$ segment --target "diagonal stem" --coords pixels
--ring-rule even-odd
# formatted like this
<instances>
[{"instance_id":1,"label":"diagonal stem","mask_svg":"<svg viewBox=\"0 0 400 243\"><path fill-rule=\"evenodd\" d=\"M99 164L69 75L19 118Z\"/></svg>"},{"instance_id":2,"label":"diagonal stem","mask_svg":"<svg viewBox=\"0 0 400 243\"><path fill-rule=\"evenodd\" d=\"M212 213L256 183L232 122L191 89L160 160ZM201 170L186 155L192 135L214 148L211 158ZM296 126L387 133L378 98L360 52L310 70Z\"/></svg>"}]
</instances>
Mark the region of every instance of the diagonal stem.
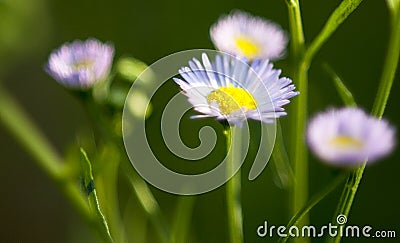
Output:
<instances>
[{"instance_id":1,"label":"diagonal stem","mask_svg":"<svg viewBox=\"0 0 400 243\"><path fill-rule=\"evenodd\" d=\"M108 224L104 215L102 212L101 208L96 191L94 179L92 171L92 166L90 161L86 153L82 147L80 150L82 158L82 165L84 176L84 184L86 191L88 199L89 205L94 214L98 219L100 223L99 224L104 234L104 241L111 243L115 242L114 241L111 235Z\"/></svg>"},{"instance_id":2,"label":"diagonal stem","mask_svg":"<svg viewBox=\"0 0 400 243\"><path fill-rule=\"evenodd\" d=\"M95 229L101 235L103 234L99 222L95 219L91 213L88 205L85 200L81 191L75 186L75 182L70 181L68 174L68 169L63 162L61 158L52 146L24 112L17 103L0 85L0 120L8 131L12 134L23 147L30 153L41 168L52 180L56 182L61 191L85 221L89 225Z\"/></svg>"},{"instance_id":3,"label":"diagonal stem","mask_svg":"<svg viewBox=\"0 0 400 243\"><path fill-rule=\"evenodd\" d=\"M398 64L400 52L400 3L397 10L392 12L391 21L391 30L387 54L385 59L384 70L383 70L377 95L372 110L372 115L381 118L384 112L390 93ZM339 202L335 217L339 214L342 214L348 217L349 213L365 168L367 162L366 162L354 171L350 176L346 184ZM338 243L342 239L339 233L335 238L328 239L328 242L333 242Z\"/></svg>"},{"instance_id":4,"label":"diagonal stem","mask_svg":"<svg viewBox=\"0 0 400 243\"><path fill-rule=\"evenodd\" d=\"M166 226L164 216L156 199L147 184L136 172L126 156L122 156L119 166L136 196L139 203L142 207L150 221L153 225L159 238L160 242L168 242L168 234L169 230ZM123 155L125 152L123 144L119 137L111 133L111 127L110 122L107 117L103 117L97 104L90 100L92 97L89 97L90 99L85 101L86 102L86 106L94 124L93 125L98 127L98 131L105 140L116 145ZM117 217L117 215L114 215L114 219L119 224L123 223ZM95 121L99 121L103 124L95 124ZM113 207L117 209L117 204ZM123 234L122 239L126 238ZM122 230L120 234L124 233Z\"/></svg>"},{"instance_id":5,"label":"diagonal stem","mask_svg":"<svg viewBox=\"0 0 400 243\"><path fill-rule=\"evenodd\" d=\"M307 205L302 208L289 222L286 227L286 233L287 235L289 229L294 226L298 227L299 224L304 216L316 205L324 198L335 189L337 188L340 183L342 183L345 178L346 174L341 174L336 178L321 191L312 197L307 204ZM290 235L285 236L287 237L280 238L279 243L285 243L289 239Z\"/></svg>"}]
</instances>

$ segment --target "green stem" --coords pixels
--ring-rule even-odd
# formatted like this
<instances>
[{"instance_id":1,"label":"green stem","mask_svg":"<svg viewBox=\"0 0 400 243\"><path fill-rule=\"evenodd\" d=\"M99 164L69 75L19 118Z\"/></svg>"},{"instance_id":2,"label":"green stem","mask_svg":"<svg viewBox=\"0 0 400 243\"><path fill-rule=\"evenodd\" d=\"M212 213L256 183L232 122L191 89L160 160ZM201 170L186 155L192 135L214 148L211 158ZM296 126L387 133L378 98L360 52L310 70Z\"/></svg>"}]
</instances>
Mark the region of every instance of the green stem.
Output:
<instances>
[{"instance_id":1,"label":"green stem","mask_svg":"<svg viewBox=\"0 0 400 243\"><path fill-rule=\"evenodd\" d=\"M101 224L100 223L103 233L104 231L104 241L112 243L114 242L112 237L106 220L101 210L97 195L97 192L94 190L89 197L89 203L91 208L93 208L93 210Z\"/></svg>"},{"instance_id":2,"label":"green stem","mask_svg":"<svg viewBox=\"0 0 400 243\"><path fill-rule=\"evenodd\" d=\"M86 191L88 195L88 199L89 205L91 209L97 217L99 222L100 222L99 226L101 227L101 231L103 232L104 238L107 242L113 243L114 242L111 235L106 219L103 214L101 210L100 204L97 195L97 191L95 187L94 177L93 176L91 163L86 153L82 147L80 151L83 158L82 164L84 176L84 185L86 189Z\"/></svg>"},{"instance_id":3,"label":"green stem","mask_svg":"<svg viewBox=\"0 0 400 243\"><path fill-rule=\"evenodd\" d=\"M91 213L89 207L84 198L82 193L75 185L75 183L70 181L68 177L68 168L66 168L62 160L55 150L24 112L22 110L15 100L0 86L0 120L9 131L28 152L33 156L35 160L42 169L59 187L61 191L86 222L89 225L98 230L98 226L97 222Z\"/></svg>"},{"instance_id":4,"label":"green stem","mask_svg":"<svg viewBox=\"0 0 400 243\"><path fill-rule=\"evenodd\" d=\"M304 35L303 31L300 7L298 0L288 0L287 2L288 6L290 29L292 37L291 48L293 65L295 68L293 76L293 79L300 93L300 94L294 102L294 115L292 128L293 130L293 143L291 147L291 158L293 166L294 178L294 183L292 188L291 203L291 215L295 215L305 204L308 198L308 160L307 149L303 139L306 124L307 114L307 103L308 97L307 93L308 85L308 75L309 63L302 62L302 58L304 53ZM303 219L303 223L307 224L309 220L306 214ZM298 241L308 242L308 239L295 239Z\"/></svg>"},{"instance_id":5,"label":"green stem","mask_svg":"<svg viewBox=\"0 0 400 243\"><path fill-rule=\"evenodd\" d=\"M226 187L227 209L230 243L242 243L243 241L242 211L241 202L241 174L239 169L236 174L227 182ZM226 137L227 154L228 158L227 165L227 175L232 174L236 164L235 155L238 151L235 151L240 149L235 138L234 128L232 128L228 125L225 125L224 133ZM230 143L232 139L233 143Z\"/></svg>"},{"instance_id":6,"label":"green stem","mask_svg":"<svg viewBox=\"0 0 400 243\"><path fill-rule=\"evenodd\" d=\"M174 214L174 218L175 218L173 223L171 236L170 239L170 243L184 243L189 241L188 236L188 232L190 228L193 209L195 200L195 196L180 196L177 203L176 210Z\"/></svg>"},{"instance_id":7,"label":"green stem","mask_svg":"<svg viewBox=\"0 0 400 243\"><path fill-rule=\"evenodd\" d=\"M134 192L139 202L153 225L154 226L159 237L160 242L167 243L168 241L168 230L165 225L166 225L165 221L158 203L146 183L134 170L128 159L124 155L121 159L119 166L121 166L122 170ZM85 106L88 110L88 112L91 117L94 124L93 125L97 127L98 132L103 136L103 138L116 145L123 155L125 152L122 141L111 132L112 130L110 123L105 117L103 117L97 104L93 100L91 96L90 98L85 100ZM122 223L115 214L112 221L115 222L111 225ZM117 203L111 203L115 205L108 205L116 211L118 206ZM122 237L122 241L126 238L123 234ZM125 231L120 231L122 235ZM95 124L96 121L100 123Z\"/></svg>"},{"instance_id":8,"label":"green stem","mask_svg":"<svg viewBox=\"0 0 400 243\"><path fill-rule=\"evenodd\" d=\"M341 183L342 183L345 178L346 174L341 174L336 178L321 191L310 199L306 206L303 207L289 222L286 227L286 234L290 228L294 226L298 227L300 223L304 216L308 214L311 209L336 188ZM282 243L287 242L289 238L289 236L286 237L282 238L278 241Z\"/></svg>"},{"instance_id":9,"label":"green stem","mask_svg":"<svg viewBox=\"0 0 400 243\"><path fill-rule=\"evenodd\" d=\"M291 50L292 54L295 58L295 60L299 60L304 51L304 41L305 43L304 36L302 22L300 7L299 2L298 0L286 0L288 7L289 16L290 30L292 38L291 43Z\"/></svg>"},{"instance_id":10,"label":"green stem","mask_svg":"<svg viewBox=\"0 0 400 243\"><path fill-rule=\"evenodd\" d=\"M295 111L293 121L294 129L293 127L294 135L293 140L294 144L291 151L291 160L293 161L294 181L291 200L292 204L292 216L296 213L304 206L308 199L308 157L307 148L304 139L307 115L308 89L308 66L301 64L296 72L295 77L298 83L297 87L300 93L294 105ZM305 216L303 221L306 225L309 221L307 216Z\"/></svg>"},{"instance_id":11,"label":"green stem","mask_svg":"<svg viewBox=\"0 0 400 243\"><path fill-rule=\"evenodd\" d=\"M304 36L303 32L300 8L298 0L287 0L289 15L290 28L292 37L291 48L294 63L292 64L295 68L293 78L300 93L299 97L295 101L294 107L293 132L294 134L291 152L291 159L293 163L295 180L292 192L292 215L296 214L306 203L308 196L308 174L307 149L304 140L304 136L307 114L307 106L308 72L312 59L322 46L347 17L358 7L362 0L345 0L337 7L328 20L321 32L314 40L306 51L304 45ZM309 221L308 215L306 213L303 218L302 225L307 225ZM310 240L305 238L303 239L295 239L295 241L302 241L306 242Z\"/></svg>"},{"instance_id":12,"label":"green stem","mask_svg":"<svg viewBox=\"0 0 400 243\"><path fill-rule=\"evenodd\" d=\"M333 225L338 226L340 226L339 225L336 218L340 215L344 215L347 219L353 202L364 171L366 165L366 161L363 165L353 171L349 176L346 183L344 188L338 205L333 218L332 221L333 221ZM337 234L337 236L336 237L328 238L326 242L337 243L341 241L341 234Z\"/></svg>"},{"instance_id":13,"label":"green stem","mask_svg":"<svg viewBox=\"0 0 400 243\"><path fill-rule=\"evenodd\" d=\"M387 53L383 67L384 67L380 81L380 85L378 91L374 104L372 111L373 115L381 118L384 112L390 93L395 75L397 68L399 58L400 48L400 3L395 15L391 15L391 36L389 41Z\"/></svg>"},{"instance_id":14,"label":"green stem","mask_svg":"<svg viewBox=\"0 0 400 243\"><path fill-rule=\"evenodd\" d=\"M133 169L131 165L128 160L124 160L121 164L127 178L130 183L137 198L140 204L152 223L159 237L160 242L167 243L169 238L168 235L168 231L165 226L166 224L160 208L158 203L147 185L143 180Z\"/></svg>"},{"instance_id":15,"label":"green stem","mask_svg":"<svg viewBox=\"0 0 400 243\"><path fill-rule=\"evenodd\" d=\"M311 63L312 59L320 49L336 30L353 11L358 7L362 0L343 0L340 5L336 8L329 18L320 32L315 38L307 49L304 56L304 63Z\"/></svg>"},{"instance_id":16,"label":"green stem","mask_svg":"<svg viewBox=\"0 0 400 243\"><path fill-rule=\"evenodd\" d=\"M386 57L378 91L372 110L372 115L381 118L384 112L390 93L398 63L400 51L400 6L399 4L397 11L392 11L396 13L391 16L391 30L387 54ZM339 214L342 214L348 217L352 204L364 171L366 162L353 172L350 176L346 184L338 205L335 217ZM340 233L334 238L328 239L329 242L340 242L341 238Z\"/></svg>"},{"instance_id":17,"label":"green stem","mask_svg":"<svg viewBox=\"0 0 400 243\"><path fill-rule=\"evenodd\" d=\"M103 199L104 211L113 238L117 242L126 242L125 230L123 225L119 206L118 189L118 170L120 162L116 155L112 161L104 161L109 162L113 164L106 164L101 172L96 176L97 180L98 192L100 199ZM85 92L83 93L79 93L85 109L88 115L92 125L97 133L95 137L97 141L108 145L112 147L115 140L115 135L111 132L113 131L106 117L104 116L102 108L99 104L95 102L92 92ZM108 201L104 201L106 197Z\"/></svg>"},{"instance_id":18,"label":"green stem","mask_svg":"<svg viewBox=\"0 0 400 243\"><path fill-rule=\"evenodd\" d=\"M50 176L53 180L58 181L63 178L64 166L61 158L45 137L43 135L33 124L22 110L14 99L0 86L0 119L4 125L12 134L28 151L36 160L36 161L43 171Z\"/></svg>"}]
</instances>

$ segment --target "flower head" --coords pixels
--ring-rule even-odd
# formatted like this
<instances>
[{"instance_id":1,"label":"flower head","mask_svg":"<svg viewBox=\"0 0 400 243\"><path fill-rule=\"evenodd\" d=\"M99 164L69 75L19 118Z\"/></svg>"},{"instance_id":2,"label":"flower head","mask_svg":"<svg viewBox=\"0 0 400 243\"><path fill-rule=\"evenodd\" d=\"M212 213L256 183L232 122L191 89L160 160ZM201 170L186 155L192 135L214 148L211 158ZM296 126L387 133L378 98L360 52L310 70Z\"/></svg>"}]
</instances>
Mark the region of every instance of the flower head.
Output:
<instances>
[{"instance_id":1,"label":"flower head","mask_svg":"<svg viewBox=\"0 0 400 243\"><path fill-rule=\"evenodd\" d=\"M257 58L261 59L266 58L273 60L279 59L285 54L285 50L288 40L286 33L281 28L281 27L274 23L259 17L255 17L240 11L235 11L229 15L221 17L210 29L210 35L213 42L217 49L238 56L243 56L250 60Z\"/></svg>"},{"instance_id":2,"label":"flower head","mask_svg":"<svg viewBox=\"0 0 400 243\"><path fill-rule=\"evenodd\" d=\"M184 67L179 70L180 75L184 79L174 78L174 80L181 88L196 111L204 114L194 117L215 117L220 120L225 120L239 126L248 118L262 121L268 123L273 123L275 118L286 115L283 105L290 103L289 99L299 94L294 91L295 87L288 78L279 78L281 71L274 69L272 64L267 60L256 60L252 62L250 66L244 61L226 54L217 54L214 62L210 62L208 56L203 53L201 62L194 58L189 63L189 67Z\"/></svg>"},{"instance_id":3,"label":"flower head","mask_svg":"<svg viewBox=\"0 0 400 243\"><path fill-rule=\"evenodd\" d=\"M322 113L313 118L308 126L307 135L307 140L311 149L317 156L331 164L342 166L353 166L361 164L366 160L370 161L374 161L391 152L395 144L395 130L384 120L378 120L377 118L367 115L363 110L356 108L343 108L341 109L332 109Z\"/></svg>"},{"instance_id":4,"label":"flower head","mask_svg":"<svg viewBox=\"0 0 400 243\"><path fill-rule=\"evenodd\" d=\"M65 44L58 49L52 52L50 56L45 70L55 79L64 86L76 89L86 89L92 87L96 82L104 80L107 76L110 70L114 53L114 49L112 45L108 44L104 44L95 39L89 39L85 41L77 40L71 43Z\"/></svg>"}]
</instances>

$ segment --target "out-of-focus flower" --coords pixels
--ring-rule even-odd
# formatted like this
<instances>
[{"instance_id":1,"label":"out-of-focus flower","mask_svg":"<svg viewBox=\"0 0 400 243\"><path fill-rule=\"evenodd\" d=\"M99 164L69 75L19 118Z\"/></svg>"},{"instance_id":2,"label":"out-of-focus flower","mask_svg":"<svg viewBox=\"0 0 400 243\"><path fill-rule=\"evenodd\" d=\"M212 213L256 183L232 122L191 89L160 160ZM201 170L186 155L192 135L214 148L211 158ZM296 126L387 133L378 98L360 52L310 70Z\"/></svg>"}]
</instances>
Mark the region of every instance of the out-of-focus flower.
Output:
<instances>
[{"instance_id":1,"label":"out-of-focus flower","mask_svg":"<svg viewBox=\"0 0 400 243\"><path fill-rule=\"evenodd\" d=\"M294 91L295 87L290 79L286 78L279 78L281 71L274 69L272 64L267 60L256 60L252 62L250 66L242 60L226 54L217 54L214 62L211 63L207 55L203 53L202 58L202 63L194 58L189 63L190 67L184 67L179 70L180 75L184 79L174 78L174 80L181 88L196 111L204 113L194 117L215 117L220 120L227 120L234 125L241 126L244 121L249 118L268 123L273 123L275 118L286 115L283 106L289 103L289 99L299 94Z\"/></svg>"},{"instance_id":2,"label":"out-of-focus flower","mask_svg":"<svg viewBox=\"0 0 400 243\"><path fill-rule=\"evenodd\" d=\"M265 58L272 60L276 60L284 56L288 38L286 34L277 24L259 17L255 17L241 11L235 11L229 15L221 17L210 29L210 36L215 46L218 50L226 52L233 55L243 56L250 60L258 58L262 59Z\"/></svg>"},{"instance_id":3,"label":"out-of-focus flower","mask_svg":"<svg viewBox=\"0 0 400 243\"><path fill-rule=\"evenodd\" d=\"M307 131L307 140L311 149L318 157L332 165L345 166L355 166L360 164L367 160L370 162L378 159L386 155L391 152L395 144L395 132L394 128L390 126L388 122L384 120L380 120L367 114L362 110L358 108L343 108L341 109L332 109L319 114L310 121Z\"/></svg>"},{"instance_id":4,"label":"out-of-focus flower","mask_svg":"<svg viewBox=\"0 0 400 243\"><path fill-rule=\"evenodd\" d=\"M104 80L106 78L110 71L114 54L114 49L112 45L108 44L104 44L95 39L89 39L84 41L77 40L71 43L67 43L51 53L45 69L51 76L61 84L69 88L78 89L87 89L93 86L97 82Z\"/></svg>"}]
</instances>

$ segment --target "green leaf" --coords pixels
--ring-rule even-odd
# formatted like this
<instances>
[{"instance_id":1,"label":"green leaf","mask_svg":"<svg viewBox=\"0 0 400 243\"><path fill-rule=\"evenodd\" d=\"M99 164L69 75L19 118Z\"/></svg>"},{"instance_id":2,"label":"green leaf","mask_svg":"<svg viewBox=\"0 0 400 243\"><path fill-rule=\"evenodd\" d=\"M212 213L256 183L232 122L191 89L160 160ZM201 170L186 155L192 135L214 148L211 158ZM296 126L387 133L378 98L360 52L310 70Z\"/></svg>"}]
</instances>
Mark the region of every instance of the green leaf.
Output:
<instances>
[{"instance_id":1,"label":"green leaf","mask_svg":"<svg viewBox=\"0 0 400 243\"><path fill-rule=\"evenodd\" d=\"M273 176L273 180L278 187L281 188L286 189L290 188L293 183L294 175L286 149L284 143L281 126L279 121L277 121L277 125L276 140L272 154L272 167L271 167L274 171Z\"/></svg>"},{"instance_id":2,"label":"green leaf","mask_svg":"<svg viewBox=\"0 0 400 243\"><path fill-rule=\"evenodd\" d=\"M193 209L195 198L194 196L180 196L178 199L178 203L175 210L174 220L172 226L171 238L170 242L180 243L189 242L189 240L187 239L190 227Z\"/></svg>"},{"instance_id":3,"label":"green leaf","mask_svg":"<svg viewBox=\"0 0 400 243\"><path fill-rule=\"evenodd\" d=\"M304 61L310 63L312 59L322 46L330 37L336 30L353 11L358 7L362 0L343 0L340 5L336 8L329 18L321 31L313 41L307 50L305 54Z\"/></svg>"},{"instance_id":4,"label":"green leaf","mask_svg":"<svg viewBox=\"0 0 400 243\"><path fill-rule=\"evenodd\" d=\"M327 64L323 64L323 67L331 77L334 82L336 89L340 96L343 102L346 106L357 106L357 105L352 94L349 90L345 85L341 78L337 75L335 71Z\"/></svg>"}]
</instances>

